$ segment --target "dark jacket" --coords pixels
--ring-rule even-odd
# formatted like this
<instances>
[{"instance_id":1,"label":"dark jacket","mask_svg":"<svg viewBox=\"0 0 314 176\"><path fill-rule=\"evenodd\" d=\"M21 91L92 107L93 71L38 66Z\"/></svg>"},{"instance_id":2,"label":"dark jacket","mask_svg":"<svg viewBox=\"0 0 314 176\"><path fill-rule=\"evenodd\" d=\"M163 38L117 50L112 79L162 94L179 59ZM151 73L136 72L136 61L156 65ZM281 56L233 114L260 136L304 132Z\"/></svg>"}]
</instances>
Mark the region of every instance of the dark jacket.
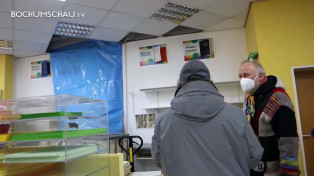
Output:
<instances>
[{"instance_id":1,"label":"dark jacket","mask_svg":"<svg viewBox=\"0 0 314 176\"><path fill-rule=\"evenodd\" d=\"M258 137L260 142L264 149L262 160L266 162L266 171L264 176L283 175L296 175L298 172L298 148L299 144L294 110L293 109L293 105L288 95L285 91L285 87L280 79L274 76L268 76L267 81L260 86L256 91L254 95L255 105L255 115L251 122L251 124L255 133Z\"/></svg>"}]
</instances>

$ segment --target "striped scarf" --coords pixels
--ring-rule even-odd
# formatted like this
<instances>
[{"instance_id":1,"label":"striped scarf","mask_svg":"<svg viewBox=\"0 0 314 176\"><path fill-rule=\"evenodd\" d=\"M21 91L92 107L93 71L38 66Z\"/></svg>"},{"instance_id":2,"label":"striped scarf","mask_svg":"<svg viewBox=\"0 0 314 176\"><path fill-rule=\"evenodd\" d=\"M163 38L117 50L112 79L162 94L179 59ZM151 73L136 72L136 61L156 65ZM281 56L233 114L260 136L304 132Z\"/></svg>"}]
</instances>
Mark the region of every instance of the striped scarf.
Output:
<instances>
[{"instance_id":1,"label":"striped scarf","mask_svg":"<svg viewBox=\"0 0 314 176\"><path fill-rule=\"evenodd\" d=\"M254 119L255 112L255 108L254 93L256 91L250 91L246 93L246 106L245 113L248 120L250 122L253 117Z\"/></svg>"}]
</instances>

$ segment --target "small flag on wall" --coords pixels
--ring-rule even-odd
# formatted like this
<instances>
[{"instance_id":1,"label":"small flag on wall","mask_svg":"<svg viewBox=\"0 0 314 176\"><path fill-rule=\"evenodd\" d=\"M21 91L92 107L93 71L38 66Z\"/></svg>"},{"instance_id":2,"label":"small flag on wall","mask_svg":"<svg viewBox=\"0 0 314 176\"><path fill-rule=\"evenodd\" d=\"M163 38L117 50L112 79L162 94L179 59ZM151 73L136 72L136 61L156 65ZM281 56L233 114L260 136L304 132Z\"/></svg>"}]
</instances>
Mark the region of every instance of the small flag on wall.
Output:
<instances>
[{"instance_id":1,"label":"small flag on wall","mask_svg":"<svg viewBox=\"0 0 314 176\"><path fill-rule=\"evenodd\" d=\"M139 48L140 54L140 66L144 66L160 64L164 64L168 62L167 59L166 44L163 44L159 45L149 46L141 47Z\"/></svg>"},{"instance_id":2,"label":"small flag on wall","mask_svg":"<svg viewBox=\"0 0 314 176\"><path fill-rule=\"evenodd\" d=\"M210 39L201 39L195 40L183 41L184 51L184 60L186 61L198 59L205 59L214 58L214 53L212 49L212 38L208 38Z\"/></svg>"}]
</instances>

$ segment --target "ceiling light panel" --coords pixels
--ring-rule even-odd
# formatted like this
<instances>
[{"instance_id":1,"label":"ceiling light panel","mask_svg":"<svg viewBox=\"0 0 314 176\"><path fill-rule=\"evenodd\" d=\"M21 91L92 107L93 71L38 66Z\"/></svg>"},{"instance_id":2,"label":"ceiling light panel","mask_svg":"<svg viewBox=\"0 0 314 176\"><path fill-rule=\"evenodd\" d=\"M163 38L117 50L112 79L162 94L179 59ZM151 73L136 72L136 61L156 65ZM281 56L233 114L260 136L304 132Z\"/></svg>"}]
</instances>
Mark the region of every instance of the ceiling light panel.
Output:
<instances>
[{"instance_id":1,"label":"ceiling light panel","mask_svg":"<svg viewBox=\"0 0 314 176\"><path fill-rule=\"evenodd\" d=\"M181 23L195 14L199 12L199 9L197 9L173 3L168 2L168 3L151 16L150 18L155 19L159 21L168 21L179 24Z\"/></svg>"},{"instance_id":2,"label":"ceiling light panel","mask_svg":"<svg viewBox=\"0 0 314 176\"><path fill-rule=\"evenodd\" d=\"M176 3L184 5L191 7L197 8L200 9L205 9L210 5L211 5L216 1L218 0L170 0L170 2Z\"/></svg>"},{"instance_id":3,"label":"ceiling light panel","mask_svg":"<svg viewBox=\"0 0 314 176\"><path fill-rule=\"evenodd\" d=\"M0 49L11 50L12 50L13 46L13 45L12 41L0 40Z\"/></svg>"},{"instance_id":4,"label":"ceiling light panel","mask_svg":"<svg viewBox=\"0 0 314 176\"><path fill-rule=\"evenodd\" d=\"M89 25L85 25L72 23L62 22L58 22L57 26L54 33L56 35L61 35L73 37L83 38L87 38L91 33L94 29L94 26Z\"/></svg>"}]
</instances>

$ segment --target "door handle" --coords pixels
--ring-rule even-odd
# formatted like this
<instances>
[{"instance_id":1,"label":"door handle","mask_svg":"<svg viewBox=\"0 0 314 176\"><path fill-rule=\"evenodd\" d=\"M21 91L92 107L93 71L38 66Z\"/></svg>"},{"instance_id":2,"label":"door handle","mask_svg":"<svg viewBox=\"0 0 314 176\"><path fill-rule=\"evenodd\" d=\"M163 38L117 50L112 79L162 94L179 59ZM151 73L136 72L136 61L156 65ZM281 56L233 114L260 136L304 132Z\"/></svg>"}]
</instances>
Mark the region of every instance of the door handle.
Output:
<instances>
[{"instance_id":1,"label":"door handle","mask_svg":"<svg viewBox=\"0 0 314 176\"><path fill-rule=\"evenodd\" d=\"M313 128L310 135L302 135L302 137L314 137L314 130Z\"/></svg>"}]
</instances>

